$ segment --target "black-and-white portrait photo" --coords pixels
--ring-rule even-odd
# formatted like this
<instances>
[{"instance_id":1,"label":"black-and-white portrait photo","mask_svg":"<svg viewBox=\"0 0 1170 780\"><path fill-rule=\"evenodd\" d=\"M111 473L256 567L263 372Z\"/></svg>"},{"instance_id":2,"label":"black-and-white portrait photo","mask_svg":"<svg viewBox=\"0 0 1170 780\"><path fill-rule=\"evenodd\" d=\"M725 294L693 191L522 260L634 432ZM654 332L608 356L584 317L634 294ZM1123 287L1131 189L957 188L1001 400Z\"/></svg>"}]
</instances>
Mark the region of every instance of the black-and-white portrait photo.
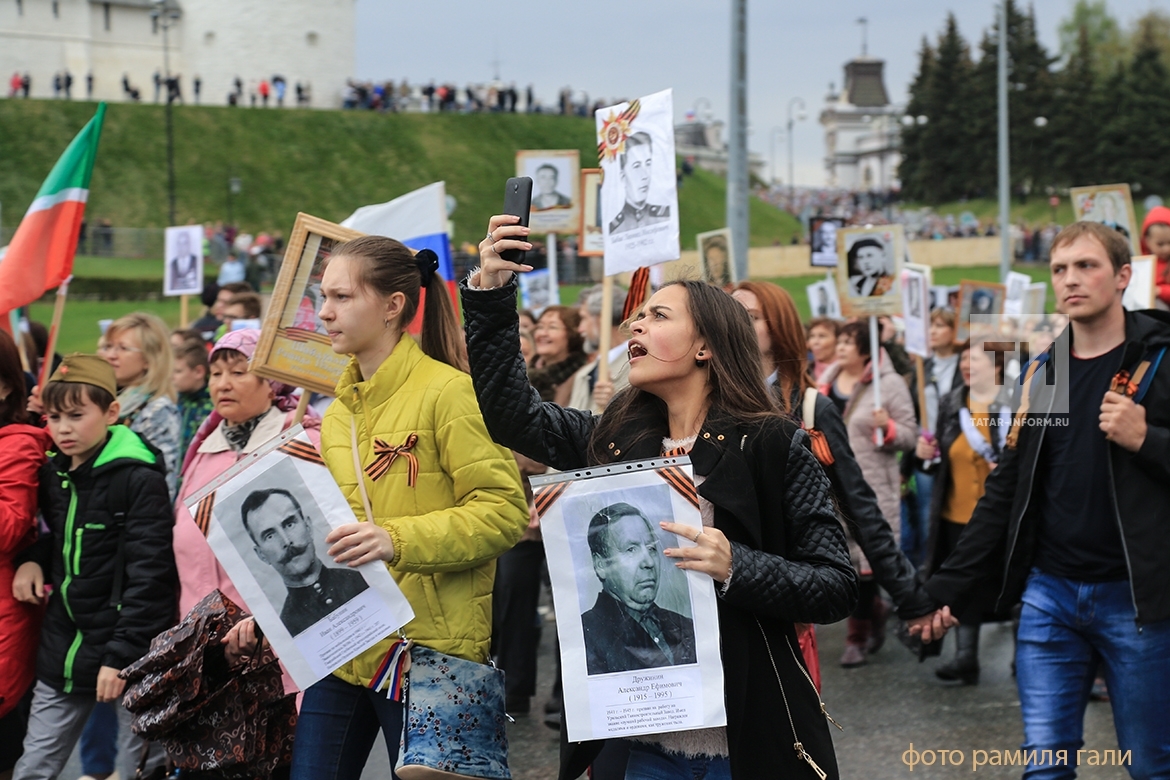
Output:
<instances>
[{"instance_id":1,"label":"black-and-white portrait photo","mask_svg":"<svg viewBox=\"0 0 1170 780\"><path fill-rule=\"evenodd\" d=\"M239 517L233 527L223 522L228 535L290 634L295 637L367 589L368 584L359 572L333 563L324 540L330 529L319 506L294 472L291 462L283 462L264 472L248 489L240 490L227 499L220 518Z\"/></svg>"},{"instance_id":2,"label":"black-and-white portrait photo","mask_svg":"<svg viewBox=\"0 0 1170 780\"><path fill-rule=\"evenodd\" d=\"M853 241L847 241L847 258L850 295L857 297L873 297L886 295L894 288L894 273L893 243L884 241L879 234L857 236Z\"/></svg>"},{"instance_id":3,"label":"black-and-white portrait photo","mask_svg":"<svg viewBox=\"0 0 1170 780\"><path fill-rule=\"evenodd\" d=\"M811 265L819 267L834 267L838 264L837 247L837 232L844 223L842 219L834 217L814 217L809 220L810 252Z\"/></svg>"},{"instance_id":4,"label":"black-and-white portrait photo","mask_svg":"<svg viewBox=\"0 0 1170 780\"><path fill-rule=\"evenodd\" d=\"M165 247L166 261L164 271L164 295L197 295L202 292L203 282L202 228L198 225L176 227L168 227L165 232Z\"/></svg>"},{"instance_id":5,"label":"black-and-white portrait photo","mask_svg":"<svg viewBox=\"0 0 1170 780\"><path fill-rule=\"evenodd\" d=\"M670 220L671 206L665 203L655 203L651 201L652 174L655 155L653 140L649 133L640 131L632 134L627 138L625 151L618 156L624 195L623 209L610 221L609 232L614 235ZM659 163L673 167L673 160L666 159Z\"/></svg>"},{"instance_id":6,"label":"black-and-white portrait photo","mask_svg":"<svg viewBox=\"0 0 1170 780\"><path fill-rule=\"evenodd\" d=\"M806 292L811 318L822 318L841 319L841 308L836 288L832 281L822 280L807 286Z\"/></svg>"},{"instance_id":7,"label":"black-and-white portrait photo","mask_svg":"<svg viewBox=\"0 0 1170 780\"><path fill-rule=\"evenodd\" d=\"M731 238L729 229L724 229L697 234L697 240L700 256L700 269L702 278L709 283L722 288L726 288L735 282L734 265L731 253Z\"/></svg>"},{"instance_id":8,"label":"black-and-white portrait photo","mask_svg":"<svg viewBox=\"0 0 1170 780\"><path fill-rule=\"evenodd\" d=\"M575 150L522 150L517 153L517 176L527 176L533 180L533 188L529 226L536 232L574 233L578 230L580 218L578 195L580 188L580 173L579 152Z\"/></svg>"},{"instance_id":9,"label":"black-and-white portrait photo","mask_svg":"<svg viewBox=\"0 0 1170 780\"><path fill-rule=\"evenodd\" d=\"M574 554L588 675L691 664L696 662L695 632L685 576L663 555L664 548L678 546L678 538L659 529L659 522L671 517L669 488L665 485L625 490L622 495L604 494L567 500L565 512L583 521L589 511L582 547ZM598 506L604 495L604 500L625 498Z\"/></svg>"}]
</instances>

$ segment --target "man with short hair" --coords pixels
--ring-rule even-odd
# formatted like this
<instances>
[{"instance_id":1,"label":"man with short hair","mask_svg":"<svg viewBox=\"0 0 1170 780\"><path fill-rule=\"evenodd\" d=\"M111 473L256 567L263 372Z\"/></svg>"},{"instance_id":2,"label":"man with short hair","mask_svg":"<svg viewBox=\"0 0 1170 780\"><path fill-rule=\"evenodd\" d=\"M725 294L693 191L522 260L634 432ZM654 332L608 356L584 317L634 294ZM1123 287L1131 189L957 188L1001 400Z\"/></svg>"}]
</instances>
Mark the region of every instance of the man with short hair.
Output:
<instances>
[{"instance_id":1,"label":"man with short hair","mask_svg":"<svg viewBox=\"0 0 1170 780\"><path fill-rule=\"evenodd\" d=\"M628 387L628 340L622 332L622 314L626 291L614 285L612 296L611 335L610 348L605 358L609 367L609 380L604 382L600 381L599 367L602 356L597 353L600 347L602 323L601 319L604 294L604 286L600 284L586 290L578 312L580 316L579 332L584 339L586 352L594 357L574 375L568 407L601 414L615 394Z\"/></svg>"},{"instance_id":2,"label":"man with short hair","mask_svg":"<svg viewBox=\"0 0 1170 780\"><path fill-rule=\"evenodd\" d=\"M279 615L291 635L296 636L369 587L361 574L353 570L326 566L317 555L310 521L306 518L300 504L289 491L281 488L256 490L247 496L241 507L242 522L252 541L255 554L279 573L289 593Z\"/></svg>"},{"instance_id":3,"label":"man with short hair","mask_svg":"<svg viewBox=\"0 0 1170 780\"><path fill-rule=\"evenodd\" d=\"M594 571L602 586L594 606L581 616L589 675L695 663L696 657L693 620L657 605L662 554L654 527L641 511L628 503L618 502L599 510L590 521L587 536Z\"/></svg>"},{"instance_id":4,"label":"man with short hair","mask_svg":"<svg viewBox=\"0 0 1170 780\"><path fill-rule=\"evenodd\" d=\"M539 166L535 172L535 183L538 193L532 198L532 211L540 211L567 208L571 207L571 198L557 191L559 172L554 165L546 163Z\"/></svg>"},{"instance_id":5,"label":"man with short hair","mask_svg":"<svg viewBox=\"0 0 1170 780\"><path fill-rule=\"evenodd\" d=\"M625 149L619 156L621 175L625 190L625 203L622 210L609 224L609 233L613 235L670 220L670 205L653 205L648 202L652 178L651 166L653 153L652 140L648 133L639 130L626 138Z\"/></svg>"},{"instance_id":6,"label":"man with short hair","mask_svg":"<svg viewBox=\"0 0 1170 780\"><path fill-rule=\"evenodd\" d=\"M1131 759L1128 770L1134 778L1170 778L1170 722L1163 713L1170 682L1170 539L1165 512L1170 503L1170 361L1161 360L1170 345L1170 314L1157 311L1126 312L1121 299L1131 278L1130 247L1116 231L1098 223L1078 222L1064 229L1053 241L1050 264L1058 308L1071 323L1052 347L1026 367L1015 427L969 523L953 552L924 586L943 608L909 624L925 640L938 639L970 603L979 578L994 573L1002 584L997 606L1002 609L1022 601L1016 667L1027 753L1037 751L1024 776L1029 779L1074 777L1090 688L1099 660L1107 682L1121 754ZM1055 401L1067 389L1069 413L1053 414Z\"/></svg>"}]
</instances>

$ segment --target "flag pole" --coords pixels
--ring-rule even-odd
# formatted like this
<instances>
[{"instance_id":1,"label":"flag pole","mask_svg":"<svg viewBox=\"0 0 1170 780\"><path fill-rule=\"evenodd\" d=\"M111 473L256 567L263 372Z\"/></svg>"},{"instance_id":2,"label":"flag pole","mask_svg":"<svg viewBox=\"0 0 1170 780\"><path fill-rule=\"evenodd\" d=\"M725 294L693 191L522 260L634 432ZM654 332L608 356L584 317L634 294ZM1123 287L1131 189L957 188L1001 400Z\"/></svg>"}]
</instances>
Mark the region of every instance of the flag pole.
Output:
<instances>
[{"instance_id":1,"label":"flag pole","mask_svg":"<svg viewBox=\"0 0 1170 780\"><path fill-rule=\"evenodd\" d=\"M301 423L308 408L311 392L306 388L301 388L301 393L294 415L294 424Z\"/></svg>"},{"instance_id":2,"label":"flag pole","mask_svg":"<svg viewBox=\"0 0 1170 780\"><path fill-rule=\"evenodd\" d=\"M68 287L72 278L71 274L60 284L56 292L54 307L44 358L42 362L38 384L42 389L47 381L51 372L61 322L68 292Z\"/></svg>"}]
</instances>

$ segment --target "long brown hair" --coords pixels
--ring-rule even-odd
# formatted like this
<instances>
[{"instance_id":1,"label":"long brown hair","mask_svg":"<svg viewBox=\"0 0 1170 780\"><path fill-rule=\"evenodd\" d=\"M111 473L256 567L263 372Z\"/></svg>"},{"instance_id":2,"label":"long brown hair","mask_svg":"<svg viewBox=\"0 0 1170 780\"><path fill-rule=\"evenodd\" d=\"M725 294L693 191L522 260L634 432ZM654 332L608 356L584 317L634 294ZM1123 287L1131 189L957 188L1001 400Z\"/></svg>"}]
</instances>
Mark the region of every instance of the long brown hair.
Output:
<instances>
[{"instance_id":1,"label":"long brown hair","mask_svg":"<svg viewBox=\"0 0 1170 780\"><path fill-rule=\"evenodd\" d=\"M18 349L13 339L7 332L0 330L0 382L8 389L8 394L4 400L0 402L0 426L16 423L23 423L27 421L26 405L27 399L27 391L25 377Z\"/></svg>"},{"instance_id":2,"label":"long brown hair","mask_svg":"<svg viewBox=\"0 0 1170 780\"><path fill-rule=\"evenodd\" d=\"M786 413L790 411L795 394L814 386L808 367L806 335L796 305L788 292L777 285L768 282L744 281L737 284L732 290L743 290L756 296L766 323L772 347L771 359L776 368L780 392L780 406Z\"/></svg>"},{"instance_id":3,"label":"long brown hair","mask_svg":"<svg viewBox=\"0 0 1170 780\"><path fill-rule=\"evenodd\" d=\"M739 422L752 422L776 417L779 411L774 397L765 384L756 335L746 310L726 292L703 281L688 280L669 282L683 287L689 297L687 306L699 338L703 339L713 355L707 362L710 410L723 412ZM653 429L637 431L635 441L653 435L662 435L666 427L666 405L661 399L648 392L631 386L615 397L594 430L589 449L592 459L600 463L613 458L606 445L615 435L626 430L634 418L644 414L657 418Z\"/></svg>"},{"instance_id":4,"label":"long brown hair","mask_svg":"<svg viewBox=\"0 0 1170 780\"><path fill-rule=\"evenodd\" d=\"M387 297L396 292L404 293L405 301L400 323L404 331L414 318L425 290L420 346L427 355L467 373L468 367L457 317L445 282L438 272L429 272L425 289L422 282L423 273L410 249L397 240L380 236L368 235L345 242L333 248L332 257L345 256L359 261L358 282L379 294Z\"/></svg>"}]
</instances>

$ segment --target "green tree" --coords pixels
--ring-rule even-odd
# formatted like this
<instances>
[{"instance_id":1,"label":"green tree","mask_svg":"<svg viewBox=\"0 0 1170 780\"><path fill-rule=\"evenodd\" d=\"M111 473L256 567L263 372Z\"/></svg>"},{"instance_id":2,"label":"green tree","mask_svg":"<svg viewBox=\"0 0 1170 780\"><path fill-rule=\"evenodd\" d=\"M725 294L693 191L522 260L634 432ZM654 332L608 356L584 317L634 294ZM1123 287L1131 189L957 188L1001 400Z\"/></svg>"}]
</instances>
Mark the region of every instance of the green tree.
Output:
<instances>
[{"instance_id":1,"label":"green tree","mask_svg":"<svg viewBox=\"0 0 1170 780\"><path fill-rule=\"evenodd\" d=\"M898 175L901 181L903 194L913 200L925 199L925 179L930 169L930 162L924 157L923 136L925 128L914 120L920 116L926 119L928 86L937 56L924 35L920 48L918 71L909 89L909 98L905 112L905 119L901 130L900 146L902 158L899 168Z\"/></svg>"},{"instance_id":2,"label":"green tree","mask_svg":"<svg viewBox=\"0 0 1170 780\"><path fill-rule=\"evenodd\" d=\"M1170 192L1170 135L1165 131L1170 125L1170 74L1162 58L1163 54L1154 25L1139 25L1132 61L1121 77L1113 79L1106 87L1106 98L1117 101L1103 132L1099 152L1116 180L1130 183L1137 192L1164 194ZM1107 94L1113 89L1117 95Z\"/></svg>"},{"instance_id":3,"label":"green tree","mask_svg":"<svg viewBox=\"0 0 1170 780\"><path fill-rule=\"evenodd\" d=\"M1077 0L1069 16L1059 24L1060 52L1062 58L1067 64L1081 48L1081 38L1085 35L1094 63L1094 73L1103 80L1114 72L1117 65L1127 59L1129 44L1116 19L1110 14L1105 0Z\"/></svg>"},{"instance_id":4,"label":"green tree","mask_svg":"<svg viewBox=\"0 0 1170 780\"><path fill-rule=\"evenodd\" d=\"M1082 26L1076 49L1069 54L1065 67L1055 78L1056 83L1048 129L1051 140L1052 168L1052 184L1061 187L1080 186L1097 182L1100 166L1096 156L1102 129L1106 121L1102 103L1094 56L1095 50L1088 28Z\"/></svg>"}]
</instances>

